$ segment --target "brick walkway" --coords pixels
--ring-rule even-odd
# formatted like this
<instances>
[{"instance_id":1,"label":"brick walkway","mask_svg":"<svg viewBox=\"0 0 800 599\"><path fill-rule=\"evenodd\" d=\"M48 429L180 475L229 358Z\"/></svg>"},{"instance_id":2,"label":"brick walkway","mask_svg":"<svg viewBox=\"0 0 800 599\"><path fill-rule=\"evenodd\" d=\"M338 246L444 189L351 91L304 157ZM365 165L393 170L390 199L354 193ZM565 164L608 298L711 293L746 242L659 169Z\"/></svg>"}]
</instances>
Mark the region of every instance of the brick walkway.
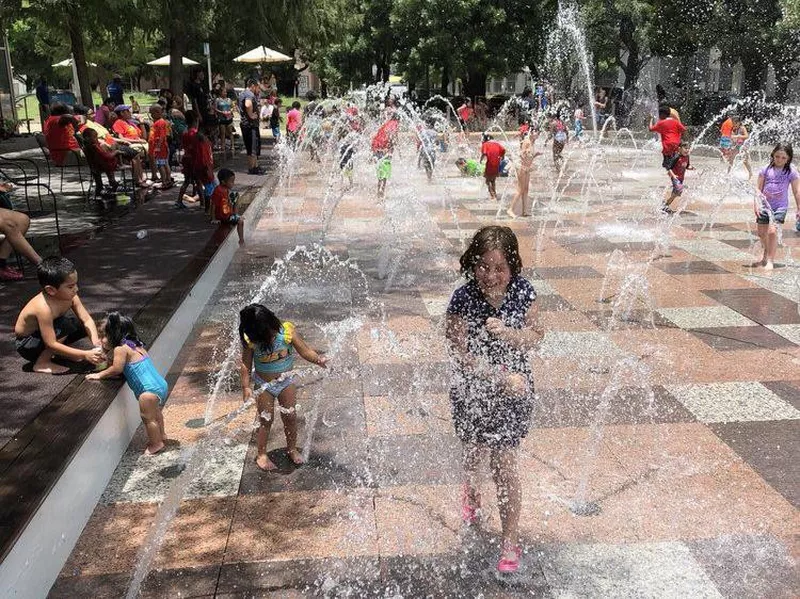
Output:
<instances>
[{"instance_id":1,"label":"brick walkway","mask_svg":"<svg viewBox=\"0 0 800 599\"><path fill-rule=\"evenodd\" d=\"M50 596L123 597L150 529L178 486L186 488L149 567L142 596L167 597L423 597L792 597L800 591L797 572L800 432L800 315L796 299L800 240L787 226L781 256L786 265L768 275L753 271L750 197L729 195L717 210L713 230L701 230L717 199L710 182L718 161L699 158L695 164L710 175L687 180L688 211L672 219L655 212L664 177L655 154L644 162L624 150L608 153L598 176L602 194L589 185L586 203L579 174L558 200L551 199L544 162L532 190L538 201L532 220L497 219L479 180L458 178L448 163L431 186L408 159L397 163L385 205L374 202L370 165L359 165L356 189L344 195L325 235L320 216L332 203L325 169L303 161L291 186L277 196L201 319L176 368L177 380L164 413L169 433L182 447L150 459L139 457L146 441L140 430L120 464ZM523 570L509 585L494 578L499 522L489 475L482 487L489 517L480 531L463 530L459 520L459 448L450 423L442 321L447 299L458 283L457 259L474 230L498 220L513 227L520 240L526 275L533 280L547 336L533 359L539 399L530 433L521 446ZM235 335L236 313L262 285L280 317L294 320L312 343L329 350L332 368L324 379L298 365L307 383L299 397L308 465L289 469L280 424L272 429L270 448L283 471L265 475L254 466L253 408L213 434L201 427L209 395L209 375L225 369L225 352ZM272 270L280 285L266 276L274 261L299 244L323 243L332 254L296 256ZM596 516L578 517L565 508L586 479L586 495L602 509ZM219 419L241 405L236 387L217 394L212 417ZM647 263L655 247L666 240L670 254ZM208 434L214 438L197 460L191 453ZM610 402L602 402L603 389L613 389ZM360 272L338 262L349 258Z\"/></svg>"}]
</instances>

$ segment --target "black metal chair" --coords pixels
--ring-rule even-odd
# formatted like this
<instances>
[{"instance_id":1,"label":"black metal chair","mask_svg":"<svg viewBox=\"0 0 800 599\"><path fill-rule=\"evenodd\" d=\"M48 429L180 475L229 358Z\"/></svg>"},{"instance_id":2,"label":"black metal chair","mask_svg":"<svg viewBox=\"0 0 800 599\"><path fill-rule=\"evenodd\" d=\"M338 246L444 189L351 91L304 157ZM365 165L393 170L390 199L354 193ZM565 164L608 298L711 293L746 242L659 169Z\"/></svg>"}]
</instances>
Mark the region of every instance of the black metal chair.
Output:
<instances>
[{"instance_id":1,"label":"black metal chair","mask_svg":"<svg viewBox=\"0 0 800 599\"><path fill-rule=\"evenodd\" d=\"M82 134L77 133L76 137L86 159L90 174L89 187L87 191L87 203L92 199L96 200L101 199L104 187L102 180L102 172L96 170L89 158L85 140ZM119 165L115 172L120 173L122 179L121 186L117 190L134 194L136 190L136 181L134 176L132 167L119 161ZM130 174L130 183L128 183L126 174ZM94 195L91 194L94 189Z\"/></svg>"},{"instance_id":2,"label":"black metal chair","mask_svg":"<svg viewBox=\"0 0 800 599\"><path fill-rule=\"evenodd\" d=\"M15 159L3 158L3 165L0 169L0 177L13 182L24 190L25 204L25 210L15 207L15 209L28 215L31 220L41 217L49 213L44 206L43 195L51 199L53 207L53 215L59 254L62 250L62 245L57 197L48 185L27 173L23 165L24 159ZM37 192L40 206L38 211L32 209L27 191L28 187L35 187ZM16 171L21 175L15 179L20 182L16 182L6 174Z\"/></svg>"},{"instance_id":3,"label":"black metal chair","mask_svg":"<svg viewBox=\"0 0 800 599\"><path fill-rule=\"evenodd\" d=\"M40 133L34 134L37 143L46 161L48 169L48 187L51 186L51 164L61 171L60 193L63 193L64 174L67 168L76 168L81 189L81 195L85 194L84 184L81 166L81 163L84 158L81 152L71 148L49 148L45 136ZM75 164L58 164L52 157L52 150L63 151L76 156Z\"/></svg>"}]
</instances>

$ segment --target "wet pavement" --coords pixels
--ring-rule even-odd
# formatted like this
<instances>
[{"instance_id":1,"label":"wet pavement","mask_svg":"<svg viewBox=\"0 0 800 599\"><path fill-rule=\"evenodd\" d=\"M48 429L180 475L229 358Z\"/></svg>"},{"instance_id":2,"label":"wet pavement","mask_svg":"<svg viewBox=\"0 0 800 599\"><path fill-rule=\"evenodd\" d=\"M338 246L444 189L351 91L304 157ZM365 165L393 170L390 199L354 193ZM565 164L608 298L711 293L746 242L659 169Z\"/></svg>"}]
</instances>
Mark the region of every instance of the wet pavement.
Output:
<instances>
[{"instance_id":1,"label":"wet pavement","mask_svg":"<svg viewBox=\"0 0 800 599\"><path fill-rule=\"evenodd\" d=\"M553 198L548 162L540 163L532 185L533 218L511 220L486 198L482 180L461 178L447 161L430 186L408 160L398 161L385 203L374 199L372 165L358 165L357 186L339 201L326 232L322 223L341 184L336 174L303 158L293 179L276 193L246 247L241 249L173 369L176 380L164 412L168 436L181 444L154 458L143 458L145 435L138 431L49 596L123 597L138 563L145 577L141 596L164 597L793 597L800 591L797 567L800 495L800 313L798 309L800 238L786 226L779 267L770 274L747 267L755 256L750 199L733 194L722 199L703 177L687 178L686 211L670 218L657 210L664 179L656 153L644 157L621 149L605 155L606 166L589 182L580 174L559 184L565 194ZM450 420L443 315L449 296L459 283L457 258L478 227L495 223L511 226L519 238L525 271L536 289L546 337L532 358L538 396L531 432L521 445L523 559L519 575L499 582L494 575L500 524L489 474L482 483L485 519L476 531L461 526L459 448ZM282 470L267 475L255 467L254 408L220 426L242 403L236 376L208 401L214 374L235 370L235 316L263 284L280 318L293 320L312 345L328 350L331 369L323 376L299 360L301 441L310 460L299 469L289 467L281 423L273 426L268 450ZM279 283L270 287L269 268L297 246L317 243L329 250L293 256L271 271ZM575 516L566 506L579 496L600 506L597 516ZM170 505L178 509L163 535L149 536ZM720 163L700 157L697 167L712 174Z\"/></svg>"}]
</instances>

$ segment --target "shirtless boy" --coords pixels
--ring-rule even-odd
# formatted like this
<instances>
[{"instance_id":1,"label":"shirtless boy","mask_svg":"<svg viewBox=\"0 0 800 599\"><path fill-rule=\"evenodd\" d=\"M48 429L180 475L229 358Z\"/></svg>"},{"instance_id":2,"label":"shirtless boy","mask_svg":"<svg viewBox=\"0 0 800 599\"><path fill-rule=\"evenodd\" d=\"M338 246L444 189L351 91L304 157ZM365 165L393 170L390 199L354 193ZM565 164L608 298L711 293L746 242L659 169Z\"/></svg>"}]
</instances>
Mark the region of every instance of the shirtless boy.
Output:
<instances>
[{"instance_id":1,"label":"shirtless boy","mask_svg":"<svg viewBox=\"0 0 800 599\"><path fill-rule=\"evenodd\" d=\"M15 325L16 349L22 357L33 363L33 370L40 373L61 374L69 371L68 367L56 364L52 360L55 354L74 361L86 361L92 364L99 364L105 359L95 323L78 296L78 277L74 264L65 258L47 257L39 264L37 272L42 291L32 298L22 310ZM88 351L69 346L88 335L94 347Z\"/></svg>"}]
</instances>

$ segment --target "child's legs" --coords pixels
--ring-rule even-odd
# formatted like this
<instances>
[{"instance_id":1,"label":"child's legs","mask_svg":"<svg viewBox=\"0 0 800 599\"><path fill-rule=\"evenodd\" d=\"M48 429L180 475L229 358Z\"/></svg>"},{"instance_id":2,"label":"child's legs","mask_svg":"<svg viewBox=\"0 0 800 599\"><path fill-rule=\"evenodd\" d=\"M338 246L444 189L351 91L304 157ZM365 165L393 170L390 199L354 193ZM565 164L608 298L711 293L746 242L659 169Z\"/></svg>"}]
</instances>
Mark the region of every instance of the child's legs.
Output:
<instances>
[{"instance_id":1,"label":"child's legs","mask_svg":"<svg viewBox=\"0 0 800 599\"><path fill-rule=\"evenodd\" d=\"M162 179L162 183L166 186L168 186L171 178L171 173L168 165L159 166L159 173Z\"/></svg>"},{"instance_id":2,"label":"child's legs","mask_svg":"<svg viewBox=\"0 0 800 599\"><path fill-rule=\"evenodd\" d=\"M766 263L768 259L769 249L769 236L770 224L765 224L759 223L757 226L757 233L763 249L762 264Z\"/></svg>"},{"instance_id":3,"label":"child's legs","mask_svg":"<svg viewBox=\"0 0 800 599\"><path fill-rule=\"evenodd\" d=\"M269 461L266 456L267 443L269 434L274 417L274 406L275 398L269 392L264 392L259 395L256 400L257 411L260 425L257 434L257 462L262 459L265 463Z\"/></svg>"},{"instance_id":4,"label":"child's legs","mask_svg":"<svg viewBox=\"0 0 800 599\"><path fill-rule=\"evenodd\" d=\"M774 259L777 252L777 229L782 224L776 222L767 226L768 229L766 237L767 242L766 247L766 261L768 265L774 262Z\"/></svg>"},{"instance_id":5,"label":"child's legs","mask_svg":"<svg viewBox=\"0 0 800 599\"><path fill-rule=\"evenodd\" d=\"M292 452L297 450L297 426L296 403L296 386L293 382L281 392L278 399L281 408L281 418L283 422L287 445L287 451Z\"/></svg>"},{"instance_id":6,"label":"child's legs","mask_svg":"<svg viewBox=\"0 0 800 599\"><path fill-rule=\"evenodd\" d=\"M498 507L500 514L503 540L516 545L519 540L518 527L521 503L521 490L519 481L517 461L517 451L514 447L506 449L491 449L490 460L493 478L497 488L498 498Z\"/></svg>"},{"instance_id":7,"label":"child's legs","mask_svg":"<svg viewBox=\"0 0 800 599\"><path fill-rule=\"evenodd\" d=\"M243 231L244 223L244 219L241 217L239 217L236 224L238 237L239 241L240 244L244 244L244 235Z\"/></svg>"},{"instance_id":8,"label":"child's legs","mask_svg":"<svg viewBox=\"0 0 800 599\"><path fill-rule=\"evenodd\" d=\"M477 489L478 485L477 474L479 464L484 454L484 450L481 446L472 444L464 443L462 447L462 463L464 470L468 497L471 502L476 503L479 495Z\"/></svg>"},{"instance_id":9,"label":"child's legs","mask_svg":"<svg viewBox=\"0 0 800 599\"><path fill-rule=\"evenodd\" d=\"M158 396L150 392L145 392L140 395L139 400L140 413L148 438L148 449L151 454L163 448L163 418L159 418L161 409L158 404L159 400Z\"/></svg>"}]
</instances>

